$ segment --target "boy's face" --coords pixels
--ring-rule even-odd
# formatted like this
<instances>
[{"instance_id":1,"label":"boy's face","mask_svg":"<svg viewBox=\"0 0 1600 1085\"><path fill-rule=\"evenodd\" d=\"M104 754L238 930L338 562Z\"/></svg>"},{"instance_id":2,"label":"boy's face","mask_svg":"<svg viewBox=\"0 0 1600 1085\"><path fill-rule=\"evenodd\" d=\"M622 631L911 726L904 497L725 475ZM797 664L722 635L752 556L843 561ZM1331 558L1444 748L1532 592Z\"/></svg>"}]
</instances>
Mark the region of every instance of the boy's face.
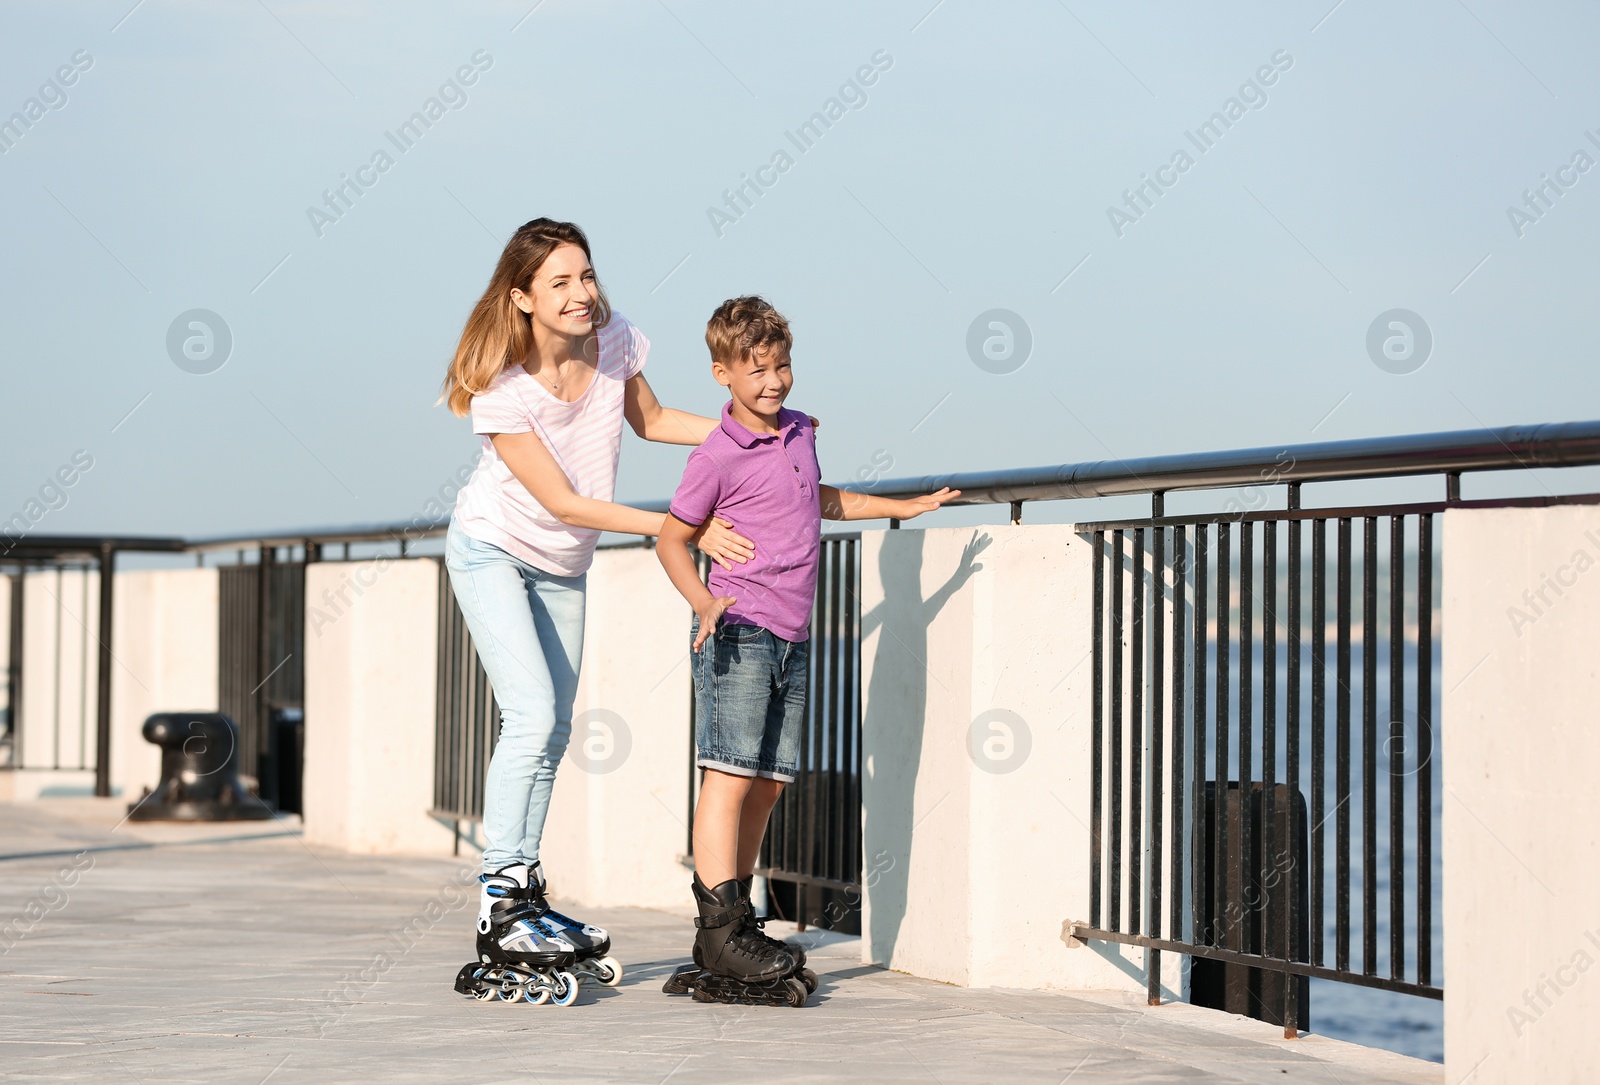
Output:
<instances>
[{"instance_id":1,"label":"boy's face","mask_svg":"<svg viewBox=\"0 0 1600 1085\"><path fill-rule=\"evenodd\" d=\"M759 416L775 417L792 387L791 361L788 349L780 345L767 344L756 348L747 357L725 364L719 361L713 362L713 373L719 383L729 388L734 399L746 409Z\"/></svg>"}]
</instances>

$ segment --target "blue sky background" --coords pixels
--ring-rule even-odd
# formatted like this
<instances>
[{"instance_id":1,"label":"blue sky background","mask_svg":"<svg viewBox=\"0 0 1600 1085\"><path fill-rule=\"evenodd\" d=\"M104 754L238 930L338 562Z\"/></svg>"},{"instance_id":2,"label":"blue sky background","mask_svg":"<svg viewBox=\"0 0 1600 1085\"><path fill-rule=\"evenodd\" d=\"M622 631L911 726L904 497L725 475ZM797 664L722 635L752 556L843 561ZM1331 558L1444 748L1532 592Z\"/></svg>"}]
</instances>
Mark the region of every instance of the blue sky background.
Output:
<instances>
[{"instance_id":1,"label":"blue sky background","mask_svg":"<svg viewBox=\"0 0 1600 1085\"><path fill-rule=\"evenodd\" d=\"M1505 211L1600 133L1595 7L1479 0L1389 5L1357 0L1227 6L948 0L774 7L727 2L377 4L348 2L8 4L0 21L0 118L18 109L80 49L94 64L0 159L5 391L0 400L0 519L15 513L80 448L95 462L35 531L204 535L411 518L476 451L466 424L432 402L463 322L509 233L538 214L580 222L612 301L655 342L647 374L664 403L709 414L721 405L700 338L706 316L727 295L761 291L791 317L797 336L794 405L822 417L824 475L838 481L890 459L889 477L1595 416L1594 311L1600 168L1585 174L1519 238ZM319 238L305 214L479 49L494 62L453 109ZM1281 49L1294 60L1273 88L1120 238L1105 213ZM881 49L894 61L867 94L719 238L706 213ZM165 348L168 325L191 308L220 313L234 338L227 364L206 376L180 371ZM1422 314L1436 345L1417 373L1386 374L1367 355L1368 324L1394 307ZM1034 341L1027 363L1009 375L980 370L965 345L974 317L996 307L1020 314ZM628 438L618 487L621 500L667 497L687 451ZM1592 472L1467 483L1472 493L1596 489ZM1028 519L1072 518L1072 506L1030 509ZM946 512L929 526L998 513Z\"/></svg>"}]
</instances>

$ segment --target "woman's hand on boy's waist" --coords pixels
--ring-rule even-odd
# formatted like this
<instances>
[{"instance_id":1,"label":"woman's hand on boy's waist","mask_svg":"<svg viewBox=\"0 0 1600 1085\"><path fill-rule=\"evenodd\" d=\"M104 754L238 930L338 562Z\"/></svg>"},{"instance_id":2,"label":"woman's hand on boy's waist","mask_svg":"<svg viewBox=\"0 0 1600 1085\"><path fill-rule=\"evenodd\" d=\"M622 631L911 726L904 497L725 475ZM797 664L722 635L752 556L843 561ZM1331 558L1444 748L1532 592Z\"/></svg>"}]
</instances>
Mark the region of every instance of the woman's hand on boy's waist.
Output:
<instances>
[{"instance_id":1,"label":"woman's hand on boy's waist","mask_svg":"<svg viewBox=\"0 0 1600 1085\"><path fill-rule=\"evenodd\" d=\"M699 527L691 537L693 543L726 570L732 570L733 563L746 564L754 555L755 546L752 541L733 531L731 522L713 515Z\"/></svg>"}]
</instances>

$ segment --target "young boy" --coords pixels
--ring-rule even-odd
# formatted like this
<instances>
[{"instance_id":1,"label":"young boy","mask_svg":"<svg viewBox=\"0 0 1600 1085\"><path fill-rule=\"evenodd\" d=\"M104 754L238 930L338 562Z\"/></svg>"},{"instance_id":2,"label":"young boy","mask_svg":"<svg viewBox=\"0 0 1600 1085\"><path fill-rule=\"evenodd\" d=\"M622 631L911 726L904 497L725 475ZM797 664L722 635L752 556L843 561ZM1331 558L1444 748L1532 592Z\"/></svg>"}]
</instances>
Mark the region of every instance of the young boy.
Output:
<instances>
[{"instance_id":1,"label":"young boy","mask_svg":"<svg viewBox=\"0 0 1600 1085\"><path fill-rule=\"evenodd\" d=\"M807 415L782 407L792 386L790 329L784 317L759 296L726 300L709 319L706 334L715 379L732 394L719 427L691 454L656 550L669 577L695 611L692 635L697 764L705 770L693 830L696 871L692 889L700 915L694 949L696 969L685 969L669 980L665 990L714 1000L802 1004L815 979L804 971L801 948L763 935L748 903L750 882L769 817L783 787L797 775L800 732L806 706L809 626L820 550L821 519L911 519L960 495L948 489L916 499L894 500L840 491L820 483L813 426ZM709 588L701 582L688 548L692 533L714 514L757 543L753 559L741 566L712 569Z\"/></svg>"}]
</instances>

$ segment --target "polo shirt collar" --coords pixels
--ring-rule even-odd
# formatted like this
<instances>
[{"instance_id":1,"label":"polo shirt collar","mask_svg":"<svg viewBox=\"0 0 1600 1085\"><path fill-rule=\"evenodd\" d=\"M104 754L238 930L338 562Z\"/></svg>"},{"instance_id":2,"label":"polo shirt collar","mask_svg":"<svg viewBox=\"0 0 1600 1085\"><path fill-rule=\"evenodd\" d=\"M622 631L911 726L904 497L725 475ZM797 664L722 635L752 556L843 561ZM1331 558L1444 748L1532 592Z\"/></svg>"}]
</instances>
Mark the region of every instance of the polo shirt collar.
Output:
<instances>
[{"instance_id":1,"label":"polo shirt collar","mask_svg":"<svg viewBox=\"0 0 1600 1085\"><path fill-rule=\"evenodd\" d=\"M803 416L786 408L780 408L779 416L780 430L779 434L759 434L750 430L731 415L731 400L723 407L720 428L739 446L747 449L753 447L757 444L774 440L795 426Z\"/></svg>"}]
</instances>

